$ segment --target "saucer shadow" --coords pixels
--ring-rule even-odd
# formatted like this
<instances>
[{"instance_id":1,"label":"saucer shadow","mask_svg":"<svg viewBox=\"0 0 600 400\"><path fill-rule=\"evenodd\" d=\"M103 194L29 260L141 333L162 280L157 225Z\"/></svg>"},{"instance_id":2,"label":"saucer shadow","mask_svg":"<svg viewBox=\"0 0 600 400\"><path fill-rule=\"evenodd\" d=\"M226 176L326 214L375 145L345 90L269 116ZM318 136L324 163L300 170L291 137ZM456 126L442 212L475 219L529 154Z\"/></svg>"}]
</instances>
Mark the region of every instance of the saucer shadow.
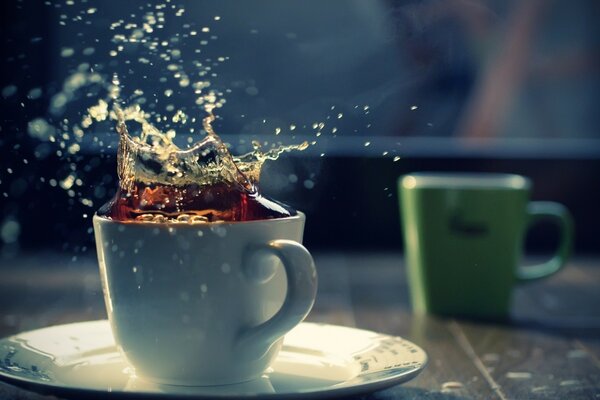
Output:
<instances>
[{"instance_id":1,"label":"saucer shadow","mask_svg":"<svg viewBox=\"0 0 600 400\"><path fill-rule=\"evenodd\" d=\"M344 396L344 399L355 400L433 400L469 400L472 398L437 391L433 391L417 388L407 388L398 386L392 388L372 393L367 395L358 396Z\"/></svg>"}]
</instances>

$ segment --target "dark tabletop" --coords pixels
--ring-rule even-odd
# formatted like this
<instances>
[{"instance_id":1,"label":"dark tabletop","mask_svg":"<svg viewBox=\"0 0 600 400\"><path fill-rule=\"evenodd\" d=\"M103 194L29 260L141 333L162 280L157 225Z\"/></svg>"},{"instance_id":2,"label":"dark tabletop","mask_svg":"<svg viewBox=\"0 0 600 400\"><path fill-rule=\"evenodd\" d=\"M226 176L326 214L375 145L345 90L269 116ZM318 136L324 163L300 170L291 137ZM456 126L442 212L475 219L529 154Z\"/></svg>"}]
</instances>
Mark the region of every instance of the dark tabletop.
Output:
<instances>
[{"instance_id":1,"label":"dark tabletop","mask_svg":"<svg viewBox=\"0 0 600 400\"><path fill-rule=\"evenodd\" d=\"M600 399L600 258L576 258L561 272L545 280L521 286L515 290L512 316L507 322L486 322L411 315L401 254L363 253L359 254L324 253L315 255L319 276L319 290L315 306L307 320L357 327L405 337L426 349L430 361L423 373L411 382L366 396L375 399ZM96 262L92 257L67 258L47 253L0 259L0 337L24 331L57 324L106 318ZM47 399L0 382L0 398Z\"/></svg>"}]
</instances>

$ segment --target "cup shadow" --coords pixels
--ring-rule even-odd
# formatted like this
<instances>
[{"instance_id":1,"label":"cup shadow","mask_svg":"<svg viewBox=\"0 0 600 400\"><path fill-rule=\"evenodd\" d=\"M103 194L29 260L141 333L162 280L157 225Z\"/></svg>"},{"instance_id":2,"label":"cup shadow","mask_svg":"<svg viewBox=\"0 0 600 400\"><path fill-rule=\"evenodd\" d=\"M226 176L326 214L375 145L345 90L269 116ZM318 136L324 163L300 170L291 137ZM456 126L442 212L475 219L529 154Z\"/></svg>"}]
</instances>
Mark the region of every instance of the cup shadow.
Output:
<instances>
[{"instance_id":1,"label":"cup shadow","mask_svg":"<svg viewBox=\"0 0 600 400\"><path fill-rule=\"evenodd\" d=\"M135 376L131 376L125 387L125 392L141 392L173 394L185 396L191 395L202 396L242 396L250 393L258 395L265 395L274 394L275 391L268 376L265 375L257 379L250 381L226 385L204 386L190 386L170 385L154 382Z\"/></svg>"}]
</instances>

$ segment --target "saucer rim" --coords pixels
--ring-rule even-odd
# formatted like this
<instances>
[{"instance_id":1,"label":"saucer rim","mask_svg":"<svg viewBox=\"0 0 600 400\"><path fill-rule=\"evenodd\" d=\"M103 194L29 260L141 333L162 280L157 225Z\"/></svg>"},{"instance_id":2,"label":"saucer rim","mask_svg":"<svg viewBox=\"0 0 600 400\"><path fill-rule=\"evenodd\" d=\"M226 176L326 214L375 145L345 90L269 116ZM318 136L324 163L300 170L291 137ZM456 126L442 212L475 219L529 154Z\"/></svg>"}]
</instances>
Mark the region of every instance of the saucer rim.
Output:
<instances>
[{"instance_id":1,"label":"saucer rim","mask_svg":"<svg viewBox=\"0 0 600 400\"><path fill-rule=\"evenodd\" d=\"M316 325L347 328L359 331L373 333L402 339L419 349L425 358L417 368L364 382L358 382L354 384L347 384L358 377L344 381L321 390L310 389L306 390L299 390L287 393L267 393L242 395L189 393L169 393L125 391L120 389L114 390L102 390L94 388L84 388L43 382L29 378L15 376L0 370L0 380L11 385L43 395L58 396L67 399L161 399L178 400L201 399L263 398L274 399L337 398L348 395L360 395L385 389L412 380L426 368L429 362L429 358L426 352L418 345L402 337L355 327L317 322L302 322ZM109 322L105 319L53 325L25 331L5 337L0 338L0 343L34 331L51 328L104 321ZM373 372L373 376L389 374L393 370Z\"/></svg>"},{"instance_id":2,"label":"saucer rim","mask_svg":"<svg viewBox=\"0 0 600 400\"><path fill-rule=\"evenodd\" d=\"M418 376L428 364L427 356L421 367L401 375L394 375L369 382L346 386L333 386L324 390L297 391L292 393L268 393L241 395L201 394L138 392L128 392L120 390L111 391L88 388L79 388L48 383L48 384L26 378L19 378L0 372L0 381L42 395L62 397L66 399L118 399L166 399L170 400L209 399L230 399L237 398L241 399L258 398L276 399L337 398L348 395L361 395L392 387L411 380Z\"/></svg>"}]
</instances>

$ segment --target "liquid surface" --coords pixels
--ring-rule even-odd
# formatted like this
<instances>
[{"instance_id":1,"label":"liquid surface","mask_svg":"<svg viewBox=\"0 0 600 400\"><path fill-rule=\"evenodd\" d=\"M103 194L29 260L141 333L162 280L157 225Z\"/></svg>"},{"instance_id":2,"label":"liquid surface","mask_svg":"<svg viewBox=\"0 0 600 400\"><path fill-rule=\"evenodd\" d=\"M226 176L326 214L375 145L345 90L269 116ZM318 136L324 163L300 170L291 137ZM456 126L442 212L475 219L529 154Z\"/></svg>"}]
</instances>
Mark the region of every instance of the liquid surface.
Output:
<instances>
[{"instance_id":1,"label":"liquid surface","mask_svg":"<svg viewBox=\"0 0 600 400\"><path fill-rule=\"evenodd\" d=\"M161 223L167 222L188 223L201 223L221 221L248 221L265 219L280 218L296 215L298 213L288 206L262 196L257 190L248 191L223 183L203 186L195 184L184 186L174 186L155 184L134 183L133 189L126 191L120 189L116 196L99 210L98 214L118 221L135 221Z\"/></svg>"}]
</instances>

